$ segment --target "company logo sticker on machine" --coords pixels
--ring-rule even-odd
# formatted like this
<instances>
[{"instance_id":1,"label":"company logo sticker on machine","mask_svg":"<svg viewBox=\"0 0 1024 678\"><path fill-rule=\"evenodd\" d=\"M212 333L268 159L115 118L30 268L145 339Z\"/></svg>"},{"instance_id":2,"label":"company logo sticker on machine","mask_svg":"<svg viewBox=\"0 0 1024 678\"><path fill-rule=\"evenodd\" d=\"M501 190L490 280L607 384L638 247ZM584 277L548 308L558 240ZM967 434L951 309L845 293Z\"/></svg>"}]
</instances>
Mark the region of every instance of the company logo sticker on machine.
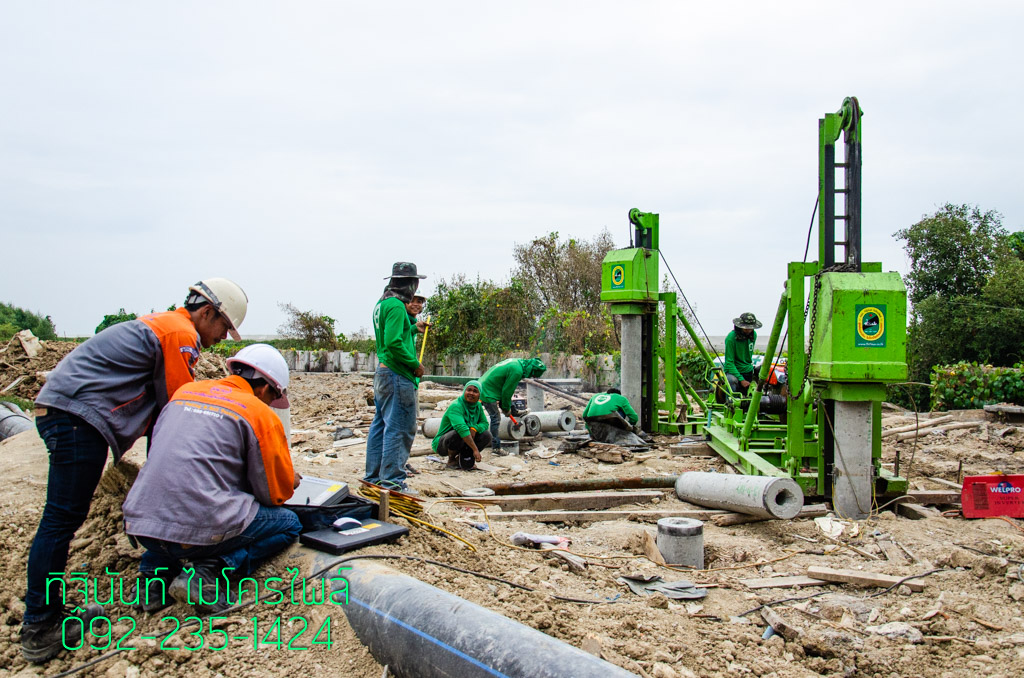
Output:
<instances>
[{"instance_id":1,"label":"company logo sticker on machine","mask_svg":"<svg viewBox=\"0 0 1024 678\"><path fill-rule=\"evenodd\" d=\"M885 316L886 304L870 305L859 304L855 306L856 314L856 326L855 347L886 347L886 329Z\"/></svg>"},{"instance_id":2,"label":"company logo sticker on machine","mask_svg":"<svg viewBox=\"0 0 1024 678\"><path fill-rule=\"evenodd\" d=\"M620 264L621 265L615 265L611 270L611 287L614 289L620 289L624 288L624 281L625 275L624 266Z\"/></svg>"}]
</instances>

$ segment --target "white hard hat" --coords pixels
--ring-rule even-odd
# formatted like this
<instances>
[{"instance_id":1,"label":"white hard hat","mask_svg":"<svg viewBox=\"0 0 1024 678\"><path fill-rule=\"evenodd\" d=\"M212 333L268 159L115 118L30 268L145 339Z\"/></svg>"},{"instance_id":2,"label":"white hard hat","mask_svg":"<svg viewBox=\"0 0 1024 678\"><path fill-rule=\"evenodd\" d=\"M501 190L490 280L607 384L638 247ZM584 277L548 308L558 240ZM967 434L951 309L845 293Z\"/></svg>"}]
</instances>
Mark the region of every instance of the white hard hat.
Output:
<instances>
[{"instance_id":1,"label":"white hard hat","mask_svg":"<svg viewBox=\"0 0 1024 678\"><path fill-rule=\"evenodd\" d=\"M247 310L247 297L242 288L232 281L225 278L209 278L200 281L189 287L190 291L202 297L212 304L217 311L230 323L229 332L232 338L238 342L241 338L237 330L244 320Z\"/></svg>"},{"instance_id":2,"label":"white hard hat","mask_svg":"<svg viewBox=\"0 0 1024 678\"><path fill-rule=\"evenodd\" d=\"M285 409L290 406L287 391L289 380L289 371L286 361L277 349L267 344L253 344L243 348L234 356L226 360L230 371L235 364L247 365L253 369L282 395L269 404L272 408Z\"/></svg>"}]
</instances>

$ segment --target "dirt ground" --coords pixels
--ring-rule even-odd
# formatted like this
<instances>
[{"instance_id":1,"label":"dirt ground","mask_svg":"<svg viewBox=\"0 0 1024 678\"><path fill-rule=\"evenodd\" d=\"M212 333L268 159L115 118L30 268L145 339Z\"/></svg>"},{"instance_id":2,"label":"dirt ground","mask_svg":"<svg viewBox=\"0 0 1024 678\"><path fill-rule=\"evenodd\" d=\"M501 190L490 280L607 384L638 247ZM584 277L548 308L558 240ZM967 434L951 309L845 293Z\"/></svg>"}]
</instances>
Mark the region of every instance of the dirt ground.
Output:
<instances>
[{"instance_id":1,"label":"dirt ground","mask_svg":"<svg viewBox=\"0 0 1024 678\"><path fill-rule=\"evenodd\" d=\"M661 437L651 451L623 464L607 464L572 453L555 453L559 440L544 437L518 457L484 458L501 471L452 471L422 455L410 460L419 473L408 482L425 497L429 520L465 538L475 550L444 535L416 527L398 543L364 549L366 553L400 554L437 560L530 587L528 591L421 562L389 561L390 566L588 651L641 676L901 676L1024 675L1024 584L1017 575L1024 560L1024 531L1003 520L969 520L935 513L924 520L909 520L888 511L846 528L837 541L856 547L857 553L826 538L813 520L775 521L721 527L705 522L706 571L683 572L657 567L642 557L642 531L655 535L654 524L630 520L569 524L494 521L486 533L469 524L480 520L477 509L438 500L487 483L531 480L671 475L687 470L724 470L719 459L674 455L675 438ZM47 453L37 435L30 431L0 443L0 474L9 480L0 499L0 561L5 575L0 586L0 668L0 675L55 675L105 655L89 649L63 653L43 668L24 664L18 646L27 551L45 498ZM339 612L333 612L333 647L293 653L270 646L232 645L226 651L161 651L155 641L135 641L140 650L121 653L79 671L78 676L270 676L303 675L380 676L383 669L360 643ZM292 374L293 461L301 473L356 483L363 469L364 443L333 448L335 430L347 426L357 439L365 435L372 416L370 379L354 375ZM988 419L976 429L953 430L914 441L885 442L885 462L899 461L916 489L949 489L929 478L955 481L960 474L1024 473L1024 429ZM146 452L139 444L122 464L107 470L87 521L72 544L69 567L101 578L105 571L133 573L139 556L120 530L120 504ZM753 589L740 582L750 578L805 574L808 566L859 569L904 577L939 570L923 579L924 591L867 589L846 585ZM615 579L634 572L709 585L704 600L672 601L661 595L640 598ZM587 558L588 567L580 573L540 552L513 548L508 538L516 531L570 537L572 551ZM762 640L766 625L758 612L742 614L764 603L814 594L818 596L772 607L801 635ZM118 603L106 614L135 616L141 633L153 634L168 627L161 614L186 617L189 611L177 605L156 616L137 615ZM421 418L438 415L459 390L427 384L421 395ZM296 546L262 567L257 577L279 575L308 557ZM308 608L282 606L257 611L262 630L277 616L311 615ZM690 509L667 491L657 504L631 505L622 509ZM878 542L886 537L910 556L888 561ZM228 628L246 628L253 613L244 609L226 622ZM983 412L957 412L960 421L985 420ZM889 414L886 425L895 427L913 419ZM591 600L591 604L562 602L552 595ZM413 452L429 447L429 441L417 435ZM316 609L311 624L334 610ZM548 408L568 405L549 401Z\"/></svg>"}]
</instances>

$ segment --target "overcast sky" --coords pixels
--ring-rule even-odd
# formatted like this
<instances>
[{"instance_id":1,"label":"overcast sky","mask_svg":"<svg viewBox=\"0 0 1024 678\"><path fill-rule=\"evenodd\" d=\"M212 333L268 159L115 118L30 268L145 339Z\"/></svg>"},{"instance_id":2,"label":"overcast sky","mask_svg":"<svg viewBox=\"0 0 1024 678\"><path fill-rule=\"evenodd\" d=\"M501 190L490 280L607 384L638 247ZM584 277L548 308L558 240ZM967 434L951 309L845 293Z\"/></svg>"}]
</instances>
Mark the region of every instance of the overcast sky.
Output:
<instances>
[{"instance_id":1,"label":"overcast sky","mask_svg":"<svg viewBox=\"0 0 1024 678\"><path fill-rule=\"evenodd\" d=\"M855 94L864 109L864 257L905 273L907 262L892 234L949 201L999 210L1009 231L1024 229L1023 146L1015 118L1024 107L1020 47L1024 3L1016 2L426 2L0 2L0 300L51 315L62 335L85 335L119 306L139 313L182 302L188 285L203 277L226 276L240 283L251 300L242 335L273 333L283 319L279 301L329 314L346 333L370 326L370 313L393 261L414 260L431 283L456 273L507 281L514 245L551 231L586 239L607 228L620 246L627 246L629 208L661 213L661 247L709 334L724 334L741 310L771 319L789 261L800 260L817 188L817 119Z\"/></svg>"}]
</instances>

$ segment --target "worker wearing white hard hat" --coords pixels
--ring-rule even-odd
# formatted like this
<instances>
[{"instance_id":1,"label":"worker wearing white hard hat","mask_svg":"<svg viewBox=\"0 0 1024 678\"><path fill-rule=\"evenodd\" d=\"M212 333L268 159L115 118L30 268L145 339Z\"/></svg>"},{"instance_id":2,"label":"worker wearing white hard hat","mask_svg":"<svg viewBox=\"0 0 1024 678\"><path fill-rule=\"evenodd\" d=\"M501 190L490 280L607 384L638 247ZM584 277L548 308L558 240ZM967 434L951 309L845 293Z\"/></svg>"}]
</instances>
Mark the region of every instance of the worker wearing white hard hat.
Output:
<instances>
[{"instance_id":1,"label":"worker wearing white hard hat","mask_svg":"<svg viewBox=\"0 0 1024 678\"><path fill-rule=\"evenodd\" d=\"M241 339L237 328L242 324L247 312L247 297L242 289L235 283L225 278L210 278L198 282L189 288L190 294L185 303L185 307L193 316L193 321L201 337L204 347L209 347L222 340L229 334L235 342Z\"/></svg>"},{"instance_id":2,"label":"worker wearing white hard hat","mask_svg":"<svg viewBox=\"0 0 1024 678\"><path fill-rule=\"evenodd\" d=\"M149 582L163 581L169 595L180 602L194 604L200 613L217 613L227 608L233 598L226 595L225 571L234 579L247 576L259 563L294 542L302 527L295 513L281 505L290 498L301 477L294 471L284 428L271 407L287 407L288 367L278 350L264 343L246 347L228 361L230 377L197 382L179 390L158 419L149 457L127 497L123 509L126 532L148 549L139 563L140 579L144 592L139 606L150 613L171 602L161 595L164 586L149 586ZM182 573L185 564L194 570Z\"/></svg>"},{"instance_id":3,"label":"worker wearing white hard hat","mask_svg":"<svg viewBox=\"0 0 1024 678\"><path fill-rule=\"evenodd\" d=\"M86 518L110 448L115 462L142 436L150 434L153 423L176 390L194 380L201 349L212 346L231 333L234 338L246 314L247 296L237 284L224 278L209 278L190 286L183 309L151 314L109 327L78 346L55 367L36 399L36 426L50 453L47 499L29 555L26 603L21 638L23 656L32 663L44 663L62 650L62 581L50 574L66 570L69 543ZM93 603L79 617L86 623L103 612ZM73 618L63 633L72 635L83 626Z\"/></svg>"}]
</instances>

